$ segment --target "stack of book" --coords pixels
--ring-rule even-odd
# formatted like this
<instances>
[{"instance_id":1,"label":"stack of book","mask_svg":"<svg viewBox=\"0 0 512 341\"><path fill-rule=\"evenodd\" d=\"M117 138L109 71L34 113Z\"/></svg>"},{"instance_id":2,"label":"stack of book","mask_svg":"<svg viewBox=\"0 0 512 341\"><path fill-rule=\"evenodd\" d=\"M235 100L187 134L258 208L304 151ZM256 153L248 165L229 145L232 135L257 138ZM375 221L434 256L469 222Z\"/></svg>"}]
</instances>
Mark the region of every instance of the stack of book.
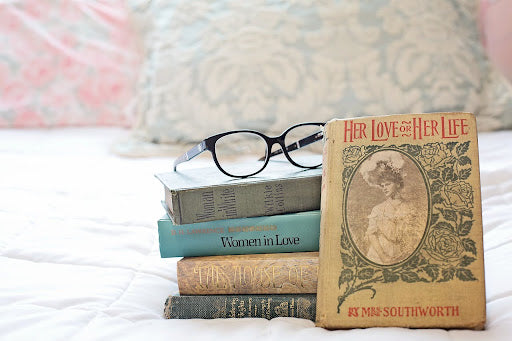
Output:
<instances>
[{"instance_id":1,"label":"stack of book","mask_svg":"<svg viewBox=\"0 0 512 341\"><path fill-rule=\"evenodd\" d=\"M155 174L164 186L165 199L162 203L167 212L158 222L159 241L161 257L183 257L177 264L179 295L170 295L166 301L164 314L166 318L223 318L260 317L269 319L281 316L287 317L291 316L315 320L320 220L321 169L304 170L282 162L270 162L266 169L256 176L242 179L229 178L213 167Z\"/></svg>"},{"instance_id":2,"label":"stack of book","mask_svg":"<svg viewBox=\"0 0 512 341\"><path fill-rule=\"evenodd\" d=\"M178 262L178 281L180 296L170 296L166 302L165 316L169 318L203 318L292 316L315 320L317 326L332 329L371 327L464 328L480 329L485 327L485 287L478 145L475 117L468 113L434 113L371 117L330 121L324 127L323 169L300 170L286 163L274 162L259 175L240 180L224 177L216 168L156 175L165 186L167 215L158 222L162 257L186 257Z\"/></svg>"}]
</instances>

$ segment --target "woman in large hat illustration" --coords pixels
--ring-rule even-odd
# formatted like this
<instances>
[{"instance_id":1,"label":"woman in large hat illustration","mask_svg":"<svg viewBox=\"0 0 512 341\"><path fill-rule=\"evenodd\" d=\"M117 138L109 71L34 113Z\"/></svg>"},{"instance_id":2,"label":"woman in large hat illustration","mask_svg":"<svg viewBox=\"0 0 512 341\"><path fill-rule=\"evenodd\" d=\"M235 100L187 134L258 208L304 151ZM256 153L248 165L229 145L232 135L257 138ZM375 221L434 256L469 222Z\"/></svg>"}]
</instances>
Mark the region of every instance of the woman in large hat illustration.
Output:
<instances>
[{"instance_id":1,"label":"woman in large hat illustration","mask_svg":"<svg viewBox=\"0 0 512 341\"><path fill-rule=\"evenodd\" d=\"M390 150L386 150L374 154L361 165L360 172L366 182L371 186L380 188L387 199L373 207L368 218L368 225L365 236L368 247L366 257L376 263L386 265L394 264L404 260L411 254L417 246L424 230L420 225L420 219L414 206L404 200L402 194L405 184L406 173L403 169L404 159L400 152Z\"/></svg>"}]
</instances>

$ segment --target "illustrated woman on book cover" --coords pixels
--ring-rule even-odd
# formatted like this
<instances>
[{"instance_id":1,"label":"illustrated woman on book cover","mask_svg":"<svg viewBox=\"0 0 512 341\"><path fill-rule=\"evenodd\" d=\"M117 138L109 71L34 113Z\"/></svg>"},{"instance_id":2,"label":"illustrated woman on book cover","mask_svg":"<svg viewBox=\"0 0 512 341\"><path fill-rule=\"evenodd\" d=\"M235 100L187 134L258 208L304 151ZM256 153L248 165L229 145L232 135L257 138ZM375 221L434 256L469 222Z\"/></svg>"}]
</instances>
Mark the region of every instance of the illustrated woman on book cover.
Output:
<instances>
[{"instance_id":1,"label":"illustrated woman on book cover","mask_svg":"<svg viewBox=\"0 0 512 341\"><path fill-rule=\"evenodd\" d=\"M373 262L385 265L394 264L404 260L413 253L419 242L425 227L420 225L422 220L418 211L413 202L406 201L403 196L404 187L415 185L407 183L407 175L404 169L404 157L398 152L389 150L375 153L361 165L360 173L368 185L379 188L385 196L385 200L375 205L367 218L368 224L364 237L367 247L366 257Z\"/></svg>"}]
</instances>

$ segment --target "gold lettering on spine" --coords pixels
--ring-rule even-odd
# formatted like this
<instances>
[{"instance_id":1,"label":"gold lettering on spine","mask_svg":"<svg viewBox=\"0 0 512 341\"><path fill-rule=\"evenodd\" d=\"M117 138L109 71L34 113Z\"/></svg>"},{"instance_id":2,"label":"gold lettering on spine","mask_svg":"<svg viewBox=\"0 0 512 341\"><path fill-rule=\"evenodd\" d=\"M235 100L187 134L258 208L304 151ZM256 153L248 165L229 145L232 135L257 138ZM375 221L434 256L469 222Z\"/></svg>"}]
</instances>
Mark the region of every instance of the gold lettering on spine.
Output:
<instances>
[{"instance_id":1,"label":"gold lettering on spine","mask_svg":"<svg viewBox=\"0 0 512 341\"><path fill-rule=\"evenodd\" d=\"M243 274L244 280L244 286L248 287L252 287L253 285L253 277L254 279L252 268L247 266L245 267L244 268Z\"/></svg>"},{"instance_id":2,"label":"gold lettering on spine","mask_svg":"<svg viewBox=\"0 0 512 341\"><path fill-rule=\"evenodd\" d=\"M231 309L230 309L228 317L232 317L232 318L236 317L236 307L239 300L237 299L239 298L233 298L231 302Z\"/></svg>"},{"instance_id":3,"label":"gold lettering on spine","mask_svg":"<svg viewBox=\"0 0 512 341\"><path fill-rule=\"evenodd\" d=\"M239 285L241 286L241 274L240 276L241 271L241 267L240 265L236 265L234 266L233 267L233 276L232 287L234 288L238 288L237 284L239 280L240 281Z\"/></svg>"},{"instance_id":4,"label":"gold lettering on spine","mask_svg":"<svg viewBox=\"0 0 512 341\"><path fill-rule=\"evenodd\" d=\"M239 318L245 317L246 310L245 306L245 302L244 300L240 300L239 311L238 316L236 317L241 317Z\"/></svg>"},{"instance_id":5,"label":"gold lettering on spine","mask_svg":"<svg viewBox=\"0 0 512 341\"><path fill-rule=\"evenodd\" d=\"M299 279L299 274L298 270L296 266L289 268L288 275L288 281L291 285L296 286L298 285Z\"/></svg>"},{"instance_id":6,"label":"gold lettering on spine","mask_svg":"<svg viewBox=\"0 0 512 341\"><path fill-rule=\"evenodd\" d=\"M219 289L226 289L228 284L227 276L222 267L215 265L198 266L193 267L193 273L197 275L197 285L196 287L204 289L210 289L214 288Z\"/></svg>"},{"instance_id":7,"label":"gold lettering on spine","mask_svg":"<svg viewBox=\"0 0 512 341\"><path fill-rule=\"evenodd\" d=\"M178 276L180 291L184 295L213 294L262 294L295 293L309 293L314 292L316 283L317 259L286 257L288 260L265 255L245 257L235 260L233 256L218 259L211 257L195 257L178 261Z\"/></svg>"},{"instance_id":8,"label":"gold lettering on spine","mask_svg":"<svg viewBox=\"0 0 512 341\"><path fill-rule=\"evenodd\" d=\"M306 272L310 272L315 269L313 269L312 270L310 266L300 266L300 286L304 288L305 286L304 273ZM309 268L309 271L306 271L307 268ZM299 284L296 285L299 286Z\"/></svg>"},{"instance_id":9,"label":"gold lettering on spine","mask_svg":"<svg viewBox=\"0 0 512 341\"><path fill-rule=\"evenodd\" d=\"M228 286L229 280L225 272L224 271L223 267L219 266L215 266L217 275L217 288L222 289L226 289Z\"/></svg>"},{"instance_id":10,"label":"gold lettering on spine","mask_svg":"<svg viewBox=\"0 0 512 341\"><path fill-rule=\"evenodd\" d=\"M276 288L282 288L283 284L282 283L279 285L276 284L276 268L279 268L275 266L272 266L272 277L273 287Z\"/></svg>"},{"instance_id":11,"label":"gold lettering on spine","mask_svg":"<svg viewBox=\"0 0 512 341\"><path fill-rule=\"evenodd\" d=\"M199 287L203 288L204 287L203 278L200 266L195 266L193 270L194 274L198 274L199 278Z\"/></svg>"}]
</instances>

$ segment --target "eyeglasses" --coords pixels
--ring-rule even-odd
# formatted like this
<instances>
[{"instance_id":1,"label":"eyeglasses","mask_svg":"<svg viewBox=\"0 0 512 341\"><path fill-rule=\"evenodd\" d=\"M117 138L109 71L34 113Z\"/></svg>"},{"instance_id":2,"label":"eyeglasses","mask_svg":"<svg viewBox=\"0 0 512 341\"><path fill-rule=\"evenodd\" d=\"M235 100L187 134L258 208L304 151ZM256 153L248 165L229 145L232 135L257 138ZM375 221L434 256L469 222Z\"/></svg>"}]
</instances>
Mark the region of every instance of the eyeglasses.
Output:
<instances>
[{"instance_id":1,"label":"eyeglasses","mask_svg":"<svg viewBox=\"0 0 512 341\"><path fill-rule=\"evenodd\" d=\"M211 136L207 138L176 159L174 163L174 172L179 164L185 162L197 156L206 150L210 151L216 165L221 172L231 177L242 178L254 175L262 171L267 165L271 157L276 157L283 154L291 164L303 168L315 168L322 165L322 153L321 146L310 146L315 142L322 140L324 123L301 123L290 127L277 137L270 137L255 130L235 130ZM241 168L238 163L231 162L234 155L243 155L246 159ZM272 153L272 147L277 143L281 147ZM263 153L263 157L257 158Z\"/></svg>"}]
</instances>

